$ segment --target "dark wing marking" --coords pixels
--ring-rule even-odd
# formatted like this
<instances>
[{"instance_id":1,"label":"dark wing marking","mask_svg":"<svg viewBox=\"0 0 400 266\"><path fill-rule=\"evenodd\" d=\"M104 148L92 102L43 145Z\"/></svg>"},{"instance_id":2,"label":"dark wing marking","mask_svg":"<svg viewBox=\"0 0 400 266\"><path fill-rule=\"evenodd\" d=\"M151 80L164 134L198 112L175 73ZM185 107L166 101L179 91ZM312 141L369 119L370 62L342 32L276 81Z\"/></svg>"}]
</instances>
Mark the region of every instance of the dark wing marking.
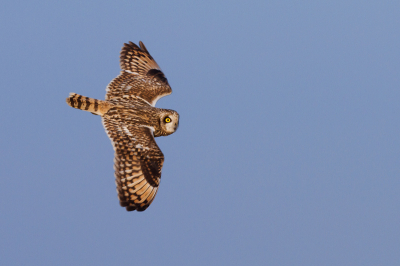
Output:
<instances>
[{"instance_id":1,"label":"dark wing marking","mask_svg":"<svg viewBox=\"0 0 400 266\"><path fill-rule=\"evenodd\" d=\"M124 44L120 56L120 65L122 70L119 76L114 79L108 86L107 89L106 100L127 96L139 96L154 106L159 98L168 95L172 93L171 87L169 86L168 81L158 65L148 51L142 42L139 43L140 47L133 43L129 42Z\"/></svg>"},{"instance_id":2,"label":"dark wing marking","mask_svg":"<svg viewBox=\"0 0 400 266\"><path fill-rule=\"evenodd\" d=\"M112 142L115 151L114 166L117 190L121 206L126 207L127 211L145 211L154 199L160 183L161 171L164 160L163 154L155 142L151 129L144 127L127 126L121 118L116 108L113 108L101 118L106 131Z\"/></svg>"}]
</instances>

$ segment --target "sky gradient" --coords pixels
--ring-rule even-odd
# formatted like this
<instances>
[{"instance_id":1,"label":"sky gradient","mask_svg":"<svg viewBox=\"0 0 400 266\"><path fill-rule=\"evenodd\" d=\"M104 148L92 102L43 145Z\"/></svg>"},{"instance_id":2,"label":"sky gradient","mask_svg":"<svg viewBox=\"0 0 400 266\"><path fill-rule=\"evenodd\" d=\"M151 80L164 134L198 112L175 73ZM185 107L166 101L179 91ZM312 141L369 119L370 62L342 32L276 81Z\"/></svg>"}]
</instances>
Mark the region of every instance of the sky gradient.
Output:
<instances>
[{"instance_id":1,"label":"sky gradient","mask_svg":"<svg viewBox=\"0 0 400 266\"><path fill-rule=\"evenodd\" d=\"M0 10L0 76L2 91L0 143L0 265L323 265L396 265L400 260L400 126L400 49L400 2L394 1L71 1L6 1ZM165 74L173 90L171 95L158 101L157 107L176 110L180 115L180 126L175 134L156 139L165 156L160 188L154 202L145 212L127 212L119 206L113 175L113 149L98 116L68 107L64 99L72 92L103 100L107 84L119 74L119 52L124 42L142 40Z\"/></svg>"}]
</instances>

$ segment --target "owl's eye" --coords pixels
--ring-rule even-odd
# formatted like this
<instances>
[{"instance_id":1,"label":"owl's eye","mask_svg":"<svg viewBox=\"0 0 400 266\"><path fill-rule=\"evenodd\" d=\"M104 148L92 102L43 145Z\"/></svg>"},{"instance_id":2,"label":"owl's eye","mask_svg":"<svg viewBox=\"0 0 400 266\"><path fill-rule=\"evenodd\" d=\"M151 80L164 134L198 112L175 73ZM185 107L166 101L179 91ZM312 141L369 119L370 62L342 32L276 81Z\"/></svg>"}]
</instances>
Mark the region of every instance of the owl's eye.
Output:
<instances>
[{"instance_id":1,"label":"owl's eye","mask_svg":"<svg viewBox=\"0 0 400 266\"><path fill-rule=\"evenodd\" d=\"M163 120L167 123L170 123L171 122L171 118L167 117Z\"/></svg>"}]
</instances>

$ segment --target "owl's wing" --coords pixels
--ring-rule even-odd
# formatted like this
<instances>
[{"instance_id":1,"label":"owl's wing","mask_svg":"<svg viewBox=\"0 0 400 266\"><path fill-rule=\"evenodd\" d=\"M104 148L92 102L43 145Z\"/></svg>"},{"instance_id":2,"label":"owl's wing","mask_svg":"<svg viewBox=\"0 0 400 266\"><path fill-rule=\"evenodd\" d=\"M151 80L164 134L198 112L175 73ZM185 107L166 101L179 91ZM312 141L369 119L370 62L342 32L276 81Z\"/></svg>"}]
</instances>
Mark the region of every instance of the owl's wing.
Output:
<instances>
[{"instance_id":1,"label":"owl's wing","mask_svg":"<svg viewBox=\"0 0 400 266\"><path fill-rule=\"evenodd\" d=\"M122 98L128 96L138 96L145 100L153 106L155 106L157 100L164 96L171 94L172 90L168 83L168 81L158 65L148 51L142 42L139 43L140 47L130 41L129 44L125 43L121 51L120 58L121 73L107 86L106 100L110 100L116 98Z\"/></svg>"},{"instance_id":2,"label":"owl's wing","mask_svg":"<svg viewBox=\"0 0 400 266\"><path fill-rule=\"evenodd\" d=\"M154 199L160 183L161 171L164 160L164 156L155 141L152 130L146 127L129 126L121 120L117 109L110 109L107 114L102 117L102 121L106 131L112 142L115 151L114 166L118 196L122 207L126 207L126 211L145 211Z\"/></svg>"}]
</instances>

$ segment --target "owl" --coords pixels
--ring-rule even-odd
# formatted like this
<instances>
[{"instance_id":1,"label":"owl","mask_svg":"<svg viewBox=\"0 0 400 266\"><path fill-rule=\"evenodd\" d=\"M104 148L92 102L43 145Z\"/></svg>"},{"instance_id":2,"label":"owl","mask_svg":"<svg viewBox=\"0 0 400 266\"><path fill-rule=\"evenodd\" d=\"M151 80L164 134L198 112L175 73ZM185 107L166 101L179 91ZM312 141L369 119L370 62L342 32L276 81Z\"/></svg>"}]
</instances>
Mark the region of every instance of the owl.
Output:
<instances>
[{"instance_id":1,"label":"owl","mask_svg":"<svg viewBox=\"0 0 400 266\"><path fill-rule=\"evenodd\" d=\"M67 104L74 108L90 112L100 116L106 132L111 140L115 152L114 165L117 191L120 205L128 211L145 211L153 201L157 193L160 184L161 172L164 160L164 156L156 142L154 137L166 136L175 132L179 124L179 114L175 111L167 109L156 108L155 104L159 98L173 93L167 79L156 62L141 41L138 46L131 42L123 45L120 55L121 73L107 86L105 100L99 100L72 93L66 100Z\"/></svg>"}]
</instances>

